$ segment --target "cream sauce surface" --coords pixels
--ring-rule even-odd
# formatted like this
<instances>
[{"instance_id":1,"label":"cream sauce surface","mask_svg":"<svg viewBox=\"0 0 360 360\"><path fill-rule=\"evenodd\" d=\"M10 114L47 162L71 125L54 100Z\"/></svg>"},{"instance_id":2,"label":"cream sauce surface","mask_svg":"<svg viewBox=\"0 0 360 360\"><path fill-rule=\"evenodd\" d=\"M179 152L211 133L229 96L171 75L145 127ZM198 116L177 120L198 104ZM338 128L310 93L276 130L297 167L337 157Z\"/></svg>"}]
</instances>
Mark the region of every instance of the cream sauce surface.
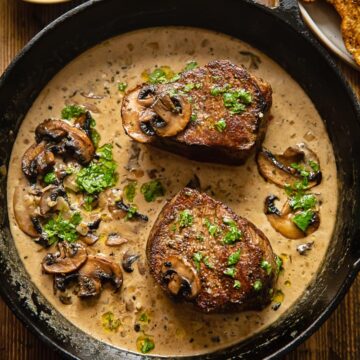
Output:
<instances>
[{"instance_id":1,"label":"cream sauce surface","mask_svg":"<svg viewBox=\"0 0 360 360\"><path fill-rule=\"evenodd\" d=\"M332 147L322 121L313 104L298 84L279 66L259 51L236 39L220 34L200 29L172 27L147 29L129 33L110 39L85 52L69 64L52 79L39 95L22 124L13 149L8 180L8 200L12 234L22 260L32 280L51 304L80 329L105 342L121 348L137 352L136 339L144 333L154 340L155 348L150 354L169 355L193 355L220 349L243 340L274 322L302 295L322 262L334 228L337 204L337 184L336 167ZM15 186L22 180L21 158L26 149L34 142L34 130L45 118L59 118L63 106L76 102L87 107L93 112L101 138L101 144L114 143L114 158L118 165L118 188L122 188L132 179L138 180L138 190L134 201L140 212L149 215L149 223L117 221L102 222L98 233L120 232L130 241L120 247L107 247L102 239L91 248L111 256L119 263L127 250L141 255L140 262L146 266L145 249L148 234L166 200L182 189L195 174L199 177L201 184L213 197L226 203L238 214L250 220L267 235L275 252L283 257L285 270L280 275L277 287L284 292L283 302L276 311L270 306L260 312L250 312L206 315L197 312L189 305L173 303L153 280L148 270L142 276L136 263L132 274L124 273L123 288L115 294L110 287L104 290L99 299L81 300L72 294L72 305L64 305L53 293L52 277L41 273L41 261L48 251L36 244L19 229L14 218L12 200ZM272 229L263 212L264 200L268 194L275 194L285 201L285 194L283 190L265 181L258 173L254 157L250 158L244 166L236 167L194 162L154 148L140 145L139 171L131 173L125 169L132 151L132 142L124 133L121 123L120 108L123 95L118 89L118 83L126 82L129 89L142 82L141 74L146 70L151 71L157 66L169 66L176 72L182 70L188 61L195 60L202 66L213 59L228 59L237 64L244 64L251 72L269 81L273 89L272 118L263 144L276 153L282 152L289 146L305 141L318 155L324 180L312 192L322 194L321 223L317 231L305 239L288 240ZM149 180L149 169L166 186L166 196L147 204L139 190L140 185ZM110 310L122 322L117 331L103 330L101 316ZM314 240L314 248L302 257L296 250L296 246ZM102 99L92 99L81 96L90 93L101 95ZM139 321L143 313L147 313L150 322ZM257 58L247 52L257 55L261 61L256 69ZM136 324L140 324L140 332L135 331Z\"/></svg>"}]
</instances>

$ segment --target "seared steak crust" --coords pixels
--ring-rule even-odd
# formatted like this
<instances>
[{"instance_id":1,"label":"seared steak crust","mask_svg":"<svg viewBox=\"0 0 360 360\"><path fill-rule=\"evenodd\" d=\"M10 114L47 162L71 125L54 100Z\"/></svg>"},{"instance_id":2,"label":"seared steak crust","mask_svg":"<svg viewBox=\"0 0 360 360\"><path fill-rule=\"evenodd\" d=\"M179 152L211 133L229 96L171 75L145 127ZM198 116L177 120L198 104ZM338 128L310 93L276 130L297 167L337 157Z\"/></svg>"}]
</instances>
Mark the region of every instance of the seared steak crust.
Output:
<instances>
[{"instance_id":1,"label":"seared steak crust","mask_svg":"<svg viewBox=\"0 0 360 360\"><path fill-rule=\"evenodd\" d=\"M270 85L264 81L250 74L244 67L236 65L226 60L218 60L201 67L182 73L178 81L168 84L157 85L157 92L180 92L191 102L193 117L184 130L172 137L151 136L147 142L162 149L179 154L194 160L234 164L242 164L254 151L263 140L267 126L267 114L272 104L272 90ZM251 94L251 103L246 106L243 112L233 113L230 108L225 106L222 93L215 95L211 92L214 88L234 90L245 90ZM221 118L226 122L226 128L219 132L215 125ZM131 127L123 123L126 132L131 137ZM126 111L127 102L125 98L121 112Z\"/></svg>"},{"instance_id":2,"label":"seared steak crust","mask_svg":"<svg viewBox=\"0 0 360 360\"><path fill-rule=\"evenodd\" d=\"M219 312L237 310L260 309L269 304L278 273L275 256L268 240L263 233L247 220L238 216L228 207L222 203L213 199L206 194L191 189L185 188L165 205L153 227L147 243L147 257L152 275L164 290L171 295L163 270L169 258L180 257L195 270L201 285L200 290L196 297L187 300L193 303L198 310L205 312ZM242 234L240 239L231 244L224 244L224 240L231 229L228 224L232 222ZM188 222L189 226L181 227L181 219L185 211L192 216L192 221ZM236 263L229 266L230 256L236 253L240 254ZM214 228L208 225L216 225L219 230L214 232ZM264 269L264 260L269 265ZM185 299L180 296L181 301Z\"/></svg>"}]
</instances>

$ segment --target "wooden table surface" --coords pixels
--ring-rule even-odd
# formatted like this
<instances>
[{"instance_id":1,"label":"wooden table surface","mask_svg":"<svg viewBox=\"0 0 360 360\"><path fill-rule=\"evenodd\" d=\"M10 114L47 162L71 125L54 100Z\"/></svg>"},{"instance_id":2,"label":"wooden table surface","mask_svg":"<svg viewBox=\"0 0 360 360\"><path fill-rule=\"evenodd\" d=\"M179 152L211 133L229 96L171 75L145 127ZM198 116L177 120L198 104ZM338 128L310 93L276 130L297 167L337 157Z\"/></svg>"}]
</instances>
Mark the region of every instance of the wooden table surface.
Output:
<instances>
[{"instance_id":1,"label":"wooden table surface","mask_svg":"<svg viewBox=\"0 0 360 360\"><path fill-rule=\"evenodd\" d=\"M327 360L360 359L360 277L359 275L349 292L338 308L320 329L302 345L286 357L287 360ZM19 0L0 0L0 74L4 71L6 67L22 47L40 30L52 20L73 6L83 2L79 0L65 4L48 6L24 3ZM15 317L0 297L0 360L21 360L25 359L38 360L60 359L60 357L47 347L25 328L23 324ZM360 96L360 73L339 62L340 67L359 96Z\"/></svg>"}]
</instances>

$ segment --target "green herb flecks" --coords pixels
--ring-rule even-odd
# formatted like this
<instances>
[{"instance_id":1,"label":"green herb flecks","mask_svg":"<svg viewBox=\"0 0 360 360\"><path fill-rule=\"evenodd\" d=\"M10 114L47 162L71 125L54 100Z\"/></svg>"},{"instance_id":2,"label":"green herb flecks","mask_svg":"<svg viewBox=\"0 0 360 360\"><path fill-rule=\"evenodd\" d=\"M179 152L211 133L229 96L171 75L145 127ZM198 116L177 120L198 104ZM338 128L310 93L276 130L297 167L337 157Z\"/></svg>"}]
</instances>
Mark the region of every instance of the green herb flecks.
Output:
<instances>
[{"instance_id":1,"label":"green herb flecks","mask_svg":"<svg viewBox=\"0 0 360 360\"><path fill-rule=\"evenodd\" d=\"M126 82L121 82L119 83L118 84L118 90L121 92L125 92L125 91L127 87L128 86Z\"/></svg>"},{"instance_id":2,"label":"green herb flecks","mask_svg":"<svg viewBox=\"0 0 360 360\"><path fill-rule=\"evenodd\" d=\"M311 210L309 209L298 213L293 217L291 219L294 224L304 232L305 232L313 221L313 220L315 213Z\"/></svg>"},{"instance_id":3,"label":"green herb flecks","mask_svg":"<svg viewBox=\"0 0 360 360\"><path fill-rule=\"evenodd\" d=\"M240 289L241 287L241 282L238 280L234 280L233 288L234 287L236 289Z\"/></svg>"},{"instance_id":4,"label":"green herb flecks","mask_svg":"<svg viewBox=\"0 0 360 360\"><path fill-rule=\"evenodd\" d=\"M115 185L117 180L116 169L116 164L113 160L112 155L112 144L106 144L97 150L98 160L93 160L90 164L79 171L76 178L76 182L80 190L84 191L89 194L95 194L100 192L107 188Z\"/></svg>"},{"instance_id":5,"label":"green herb flecks","mask_svg":"<svg viewBox=\"0 0 360 360\"><path fill-rule=\"evenodd\" d=\"M221 133L226 129L227 125L225 119L221 118L223 119L221 119L214 124L215 129L219 132Z\"/></svg>"},{"instance_id":6,"label":"green herb flecks","mask_svg":"<svg viewBox=\"0 0 360 360\"><path fill-rule=\"evenodd\" d=\"M150 318L149 317L146 313L142 313L139 318L139 321L146 323L149 323L150 322Z\"/></svg>"},{"instance_id":7,"label":"green herb flecks","mask_svg":"<svg viewBox=\"0 0 360 360\"><path fill-rule=\"evenodd\" d=\"M236 114L242 113L246 108L247 107L245 106L250 104L252 100L251 94L243 89L239 90L233 90L223 93L223 98L224 106L229 109L231 113Z\"/></svg>"},{"instance_id":8,"label":"green herb flecks","mask_svg":"<svg viewBox=\"0 0 360 360\"><path fill-rule=\"evenodd\" d=\"M78 117L86 113L86 109L78 105L68 105L62 109L61 114L62 119L70 120Z\"/></svg>"},{"instance_id":9,"label":"green herb flecks","mask_svg":"<svg viewBox=\"0 0 360 360\"><path fill-rule=\"evenodd\" d=\"M261 281L262 280L256 280L253 285L254 290L256 291L260 291L262 289L263 285Z\"/></svg>"},{"instance_id":10,"label":"green herb flecks","mask_svg":"<svg viewBox=\"0 0 360 360\"><path fill-rule=\"evenodd\" d=\"M171 70L171 68L167 66L162 66L159 68L154 69L151 73L146 73L145 76L146 77L148 82L152 84L162 84L167 83L171 81L177 81L173 79L176 74Z\"/></svg>"},{"instance_id":11,"label":"green herb flecks","mask_svg":"<svg viewBox=\"0 0 360 360\"><path fill-rule=\"evenodd\" d=\"M193 113L192 114L190 118L190 121L193 122L195 122L197 119L197 114Z\"/></svg>"},{"instance_id":12,"label":"green herb flecks","mask_svg":"<svg viewBox=\"0 0 360 360\"><path fill-rule=\"evenodd\" d=\"M139 351L144 354L148 353L155 348L155 345L153 340L148 337L142 336L138 338L136 342L138 351Z\"/></svg>"},{"instance_id":13,"label":"green herb flecks","mask_svg":"<svg viewBox=\"0 0 360 360\"><path fill-rule=\"evenodd\" d=\"M272 271L272 267L270 263L268 261L264 260L263 259L260 265L260 267L268 274L266 275L270 275Z\"/></svg>"},{"instance_id":14,"label":"green herb flecks","mask_svg":"<svg viewBox=\"0 0 360 360\"><path fill-rule=\"evenodd\" d=\"M92 205L95 199L95 196L91 195L87 195L85 196L84 197L83 208L87 211L91 211L93 210L93 206Z\"/></svg>"},{"instance_id":15,"label":"green herb flecks","mask_svg":"<svg viewBox=\"0 0 360 360\"><path fill-rule=\"evenodd\" d=\"M121 323L120 319L115 319L115 317L113 313L109 311L109 312L104 313L101 317L102 326L105 330L109 331L116 332L121 324Z\"/></svg>"},{"instance_id":16,"label":"green herb flecks","mask_svg":"<svg viewBox=\"0 0 360 360\"><path fill-rule=\"evenodd\" d=\"M193 254L193 260L195 264L196 268L198 272L200 271L201 263L201 262L203 258L203 254L199 252L197 252Z\"/></svg>"},{"instance_id":17,"label":"green herb flecks","mask_svg":"<svg viewBox=\"0 0 360 360\"><path fill-rule=\"evenodd\" d=\"M228 267L230 268L226 268L223 273L226 275L231 277L234 278L236 274L236 268L234 267Z\"/></svg>"},{"instance_id":18,"label":"green herb flecks","mask_svg":"<svg viewBox=\"0 0 360 360\"><path fill-rule=\"evenodd\" d=\"M136 194L137 181L130 181L124 188L124 195L125 197L129 202L133 202Z\"/></svg>"},{"instance_id":19,"label":"green herb flecks","mask_svg":"<svg viewBox=\"0 0 360 360\"><path fill-rule=\"evenodd\" d=\"M133 219L137 212L137 210L138 210L136 206L132 205L131 205L128 210L126 215L125 220L129 220Z\"/></svg>"},{"instance_id":20,"label":"green herb flecks","mask_svg":"<svg viewBox=\"0 0 360 360\"><path fill-rule=\"evenodd\" d=\"M315 208L317 201L316 196L312 194L304 194L298 193L296 194L290 198L290 202L289 203L292 209L296 210L301 209L306 210Z\"/></svg>"},{"instance_id":21,"label":"green herb flecks","mask_svg":"<svg viewBox=\"0 0 360 360\"><path fill-rule=\"evenodd\" d=\"M318 163L312 160L309 160L309 165L315 173L319 172L320 171L320 167Z\"/></svg>"},{"instance_id":22,"label":"green herb flecks","mask_svg":"<svg viewBox=\"0 0 360 360\"><path fill-rule=\"evenodd\" d=\"M151 202L155 200L157 198L165 195L165 189L162 184L159 180L152 180L146 183L145 183L141 186L140 190L144 197L147 202Z\"/></svg>"},{"instance_id":23,"label":"green herb flecks","mask_svg":"<svg viewBox=\"0 0 360 360\"><path fill-rule=\"evenodd\" d=\"M212 224L207 217L204 221L204 224L208 230L209 234L214 237L218 236L219 235L221 231L218 225L214 224Z\"/></svg>"},{"instance_id":24,"label":"green herb flecks","mask_svg":"<svg viewBox=\"0 0 360 360\"><path fill-rule=\"evenodd\" d=\"M227 245L231 245L240 240L242 236L242 233L238 228L234 220L228 218L224 218L223 221L225 224L229 226L229 230L225 235L223 239L223 243Z\"/></svg>"},{"instance_id":25,"label":"green herb flecks","mask_svg":"<svg viewBox=\"0 0 360 360\"><path fill-rule=\"evenodd\" d=\"M184 68L183 71L187 71L195 69L197 66L198 68L198 63L195 61L189 61Z\"/></svg>"},{"instance_id":26,"label":"green herb flecks","mask_svg":"<svg viewBox=\"0 0 360 360\"><path fill-rule=\"evenodd\" d=\"M210 269L214 269L214 266L210 263L209 258L208 256L207 256L202 259L202 260L206 267Z\"/></svg>"},{"instance_id":27,"label":"green herb flecks","mask_svg":"<svg viewBox=\"0 0 360 360\"><path fill-rule=\"evenodd\" d=\"M240 253L241 253L240 249L231 254L228 258L228 264L229 266L233 266L237 264L240 259Z\"/></svg>"},{"instance_id":28,"label":"green herb flecks","mask_svg":"<svg viewBox=\"0 0 360 360\"><path fill-rule=\"evenodd\" d=\"M186 209L179 213L179 225L180 229L184 228L189 227L193 224L193 219L194 221L193 215L192 215L190 210Z\"/></svg>"},{"instance_id":29,"label":"green herb flecks","mask_svg":"<svg viewBox=\"0 0 360 360\"><path fill-rule=\"evenodd\" d=\"M283 271L283 260L277 255L275 255L276 267L277 265L276 273L278 274L282 269Z\"/></svg>"},{"instance_id":30,"label":"green herb flecks","mask_svg":"<svg viewBox=\"0 0 360 360\"><path fill-rule=\"evenodd\" d=\"M47 183L47 185L54 184L57 180L57 178L55 172L50 172L46 174L43 179L46 185Z\"/></svg>"},{"instance_id":31,"label":"green herb flecks","mask_svg":"<svg viewBox=\"0 0 360 360\"><path fill-rule=\"evenodd\" d=\"M49 244L53 244L60 240L63 240L71 243L75 242L78 238L78 234L76 228L80 223L82 219L81 214L77 212L72 215L70 219L64 219L61 213L56 216L52 218L46 223L44 227L44 231L48 240Z\"/></svg>"}]
</instances>

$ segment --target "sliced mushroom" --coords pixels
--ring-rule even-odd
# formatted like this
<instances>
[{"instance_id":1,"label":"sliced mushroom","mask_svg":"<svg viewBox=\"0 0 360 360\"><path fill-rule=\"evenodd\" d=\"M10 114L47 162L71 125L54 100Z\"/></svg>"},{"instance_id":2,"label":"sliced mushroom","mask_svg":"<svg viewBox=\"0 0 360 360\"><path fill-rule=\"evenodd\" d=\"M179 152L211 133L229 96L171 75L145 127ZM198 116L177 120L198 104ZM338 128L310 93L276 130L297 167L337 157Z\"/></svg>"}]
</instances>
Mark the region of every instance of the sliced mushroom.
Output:
<instances>
[{"instance_id":1,"label":"sliced mushroom","mask_svg":"<svg viewBox=\"0 0 360 360\"><path fill-rule=\"evenodd\" d=\"M79 290L77 294L80 297L91 297L99 295L101 291L102 287L102 282L106 281L110 281L115 288L116 292L121 287L123 279L121 270L120 266L103 255L99 254L100 255L89 255L87 261L83 267L79 271Z\"/></svg>"},{"instance_id":2,"label":"sliced mushroom","mask_svg":"<svg viewBox=\"0 0 360 360\"><path fill-rule=\"evenodd\" d=\"M108 246L115 247L120 246L128 242L128 240L119 234L117 233L110 233L107 238L105 244Z\"/></svg>"},{"instance_id":3,"label":"sliced mushroom","mask_svg":"<svg viewBox=\"0 0 360 360\"><path fill-rule=\"evenodd\" d=\"M265 213L269 222L275 230L284 236L290 239L298 239L303 238L309 235L317 230L320 224L320 219L318 210L313 212L314 214L309 225L305 231L301 230L295 223L293 220L295 216L302 212L299 210L294 212L291 207L288 200L284 205L281 212L278 210L274 203L276 200L280 200L276 196L271 195L266 198L265 203Z\"/></svg>"},{"instance_id":4,"label":"sliced mushroom","mask_svg":"<svg viewBox=\"0 0 360 360\"><path fill-rule=\"evenodd\" d=\"M58 202L58 198L61 197L64 199L68 199L65 190L61 187L55 186L51 186L45 191L44 191L41 197L39 205L40 205L40 213L42 216L46 216L49 212L57 206Z\"/></svg>"},{"instance_id":5,"label":"sliced mushroom","mask_svg":"<svg viewBox=\"0 0 360 360\"><path fill-rule=\"evenodd\" d=\"M24 154L22 158L22 170L25 175L30 179L36 178L36 176L44 173L50 169L55 163L55 158L53 153L46 148L46 143L43 141L37 144L33 144Z\"/></svg>"},{"instance_id":6,"label":"sliced mushroom","mask_svg":"<svg viewBox=\"0 0 360 360\"><path fill-rule=\"evenodd\" d=\"M285 187L285 185L291 185L303 178L301 172L290 165L296 163L305 169L308 173L308 184L305 188L310 188L319 184L322 179L322 174L320 170L315 171L311 166L311 164L317 164L319 167L319 160L315 153L304 144L299 144L295 146L287 148L283 154L277 155L264 148L260 151L257 157L258 168L260 173L265 179L270 181L281 187Z\"/></svg>"},{"instance_id":7,"label":"sliced mushroom","mask_svg":"<svg viewBox=\"0 0 360 360\"><path fill-rule=\"evenodd\" d=\"M85 244L90 246L94 244L99 240L99 236L91 232L90 232L84 236L81 237L80 240L85 243Z\"/></svg>"},{"instance_id":8,"label":"sliced mushroom","mask_svg":"<svg viewBox=\"0 0 360 360\"><path fill-rule=\"evenodd\" d=\"M149 107L154 103L156 94L156 89L154 85L144 85L146 86L142 86L139 91L137 97L137 102L141 105L145 107Z\"/></svg>"},{"instance_id":9,"label":"sliced mushroom","mask_svg":"<svg viewBox=\"0 0 360 360\"><path fill-rule=\"evenodd\" d=\"M139 259L140 255L134 254L132 254L128 252L126 252L123 257L122 264L123 270L129 273L133 272L132 264L137 260Z\"/></svg>"},{"instance_id":10,"label":"sliced mushroom","mask_svg":"<svg viewBox=\"0 0 360 360\"><path fill-rule=\"evenodd\" d=\"M91 127L92 117L90 112L88 111L87 111L74 120L74 125L79 128L83 130L87 135L90 139L91 137Z\"/></svg>"},{"instance_id":11,"label":"sliced mushroom","mask_svg":"<svg viewBox=\"0 0 360 360\"><path fill-rule=\"evenodd\" d=\"M170 96L168 92L163 92L156 97L156 99L151 108L160 118L160 120L152 119L152 125L155 131L159 136L164 137L169 137L177 135L180 132L185 129L190 120L192 109L190 102L184 97L180 95L176 95Z\"/></svg>"},{"instance_id":12,"label":"sliced mushroom","mask_svg":"<svg viewBox=\"0 0 360 360\"><path fill-rule=\"evenodd\" d=\"M187 260L182 257L175 255L170 255L164 262L161 270L163 282L166 284L168 290L172 295L177 296L181 296L189 300L195 298L199 294L201 287L201 283L196 271L193 267Z\"/></svg>"},{"instance_id":13,"label":"sliced mushroom","mask_svg":"<svg viewBox=\"0 0 360 360\"><path fill-rule=\"evenodd\" d=\"M55 253L51 253L47 254L43 260L42 265L43 269L45 273L56 274L65 274L73 272L77 270L87 259L87 252L85 247L79 243L70 244L66 242L59 242L57 246L58 246L58 251Z\"/></svg>"},{"instance_id":14,"label":"sliced mushroom","mask_svg":"<svg viewBox=\"0 0 360 360\"><path fill-rule=\"evenodd\" d=\"M131 212L131 206L127 205L121 200L115 202L115 206L119 209L127 213ZM132 218L141 220L145 222L149 221L148 220L148 216L140 213L137 211L136 211L132 213Z\"/></svg>"},{"instance_id":15,"label":"sliced mushroom","mask_svg":"<svg viewBox=\"0 0 360 360\"><path fill-rule=\"evenodd\" d=\"M39 222L37 218L35 197L28 192L28 187L24 186L16 186L13 197L13 203L14 215L17 223L19 227L23 232L32 237L38 237L41 232L41 227Z\"/></svg>"},{"instance_id":16,"label":"sliced mushroom","mask_svg":"<svg viewBox=\"0 0 360 360\"><path fill-rule=\"evenodd\" d=\"M148 106L145 106L149 100L146 95L145 99L139 99L139 96L144 87L145 86L141 85L133 89L128 92L125 96L122 103L121 112L122 119L124 128L126 132L130 137L139 142L144 143L148 143L153 141L153 136L155 133L150 124L150 119L144 122L140 120L140 118L143 112L146 111Z\"/></svg>"},{"instance_id":17,"label":"sliced mushroom","mask_svg":"<svg viewBox=\"0 0 360 360\"><path fill-rule=\"evenodd\" d=\"M62 120L50 120L46 120L37 127L35 132L38 143L42 140L54 142L58 145L49 149L53 149L53 151L57 151L61 154L65 151L70 153L80 164L85 165L91 161L95 153L95 149L91 140L84 131L75 126L73 126Z\"/></svg>"}]
</instances>

